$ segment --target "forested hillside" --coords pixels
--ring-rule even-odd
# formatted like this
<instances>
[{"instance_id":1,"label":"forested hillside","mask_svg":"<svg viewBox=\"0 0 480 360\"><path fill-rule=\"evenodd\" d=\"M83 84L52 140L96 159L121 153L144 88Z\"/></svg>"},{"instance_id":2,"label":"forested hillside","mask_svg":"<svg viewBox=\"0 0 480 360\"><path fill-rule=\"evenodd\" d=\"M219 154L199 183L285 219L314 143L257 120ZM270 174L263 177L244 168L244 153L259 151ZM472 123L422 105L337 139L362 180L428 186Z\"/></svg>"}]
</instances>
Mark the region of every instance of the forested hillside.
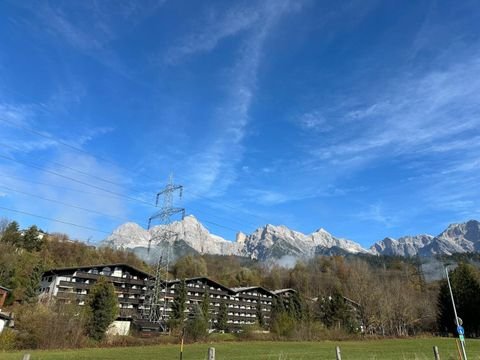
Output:
<instances>
[{"instance_id":1,"label":"forested hillside","mask_svg":"<svg viewBox=\"0 0 480 360\"><path fill-rule=\"evenodd\" d=\"M20 231L19 226L16 222L3 219L0 223L0 285L13 289L7 300L7 306L15 301L24 302L36 301L36 293L41 275L45 270L58 267L64 267L110 263L125 263L149 271L150 267L129 251L115 250L107 247L97 248L79 241L74 241L64 234L45 234L34 225L24 231Z\"/></svg>"}]
</instances>

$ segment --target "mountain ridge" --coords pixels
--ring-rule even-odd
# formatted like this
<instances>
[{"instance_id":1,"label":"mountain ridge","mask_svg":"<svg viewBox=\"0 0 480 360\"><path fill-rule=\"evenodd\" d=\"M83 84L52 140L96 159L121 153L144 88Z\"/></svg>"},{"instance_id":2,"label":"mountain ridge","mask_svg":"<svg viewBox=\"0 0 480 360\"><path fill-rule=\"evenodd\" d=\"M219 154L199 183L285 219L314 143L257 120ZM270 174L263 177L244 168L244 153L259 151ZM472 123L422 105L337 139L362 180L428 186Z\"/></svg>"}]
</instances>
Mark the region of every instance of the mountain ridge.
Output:
<instances>
[{"instance_id":1,"label":"mountain ridge","mask_svg":"<svg viewBox=\"0 0 480 360\"><path fill-rule=\"evenodd\" d=\"M148 230L135 223L131 222L120 225L102 244L109 246L129 248L148 261L154 259L159 248L164 248L167 244L174 249L178 247L182 253L225 255L233 255L247 257L260 260L280 259L285 256L292 256L298 258L309 258L318 255L370 254L374 255L419 256L449 255L457 253L480 251L480 223L475 220L470 220L464 223L456 224L451 224L437 236L426 234L403 236L397 239L388 237L374 243L368 250L352 240L336 237L321 227L308 235L291 229L284 225L277 225L267 224L254 230L250 235L238 231L235 242L210 233L193 215L188 215L183 220L174 222L168 226L168 230L175 235L165 239L160 239L166 227L161 225L152 228ZM152 251L148 251L150 242L152 242ZM174 250L173 258L178 257Z\"/></svg>"}]
</instances>

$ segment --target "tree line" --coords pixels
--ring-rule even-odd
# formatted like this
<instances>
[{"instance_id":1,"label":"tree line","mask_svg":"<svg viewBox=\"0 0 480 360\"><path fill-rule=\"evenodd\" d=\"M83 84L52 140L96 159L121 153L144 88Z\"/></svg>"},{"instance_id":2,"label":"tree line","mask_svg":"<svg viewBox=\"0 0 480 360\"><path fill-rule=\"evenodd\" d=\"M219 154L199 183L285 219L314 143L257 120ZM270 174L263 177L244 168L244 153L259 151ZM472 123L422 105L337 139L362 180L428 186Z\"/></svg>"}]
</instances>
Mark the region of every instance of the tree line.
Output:
<instances>
[{"instance_id":1,"label":"tree line","mask_svg":"<svg viewBox=\"0 0 480 360\"><path fill-rule=\"evenodd\" d=\"M275 304L269 329L278 334L291 335L316 326L332 330L339 330L350 334L359 333L369 335L394 336L409 336L423 333L436 334L456 333L452 306L446 292L446 280L426 281L422 271L421 260L417 258L370 256L323 256L303 261L299 260L292 268L286 268L273 263L265 263L233 256L223 256L205 255L183 257L174 265L171 276L177 278L198 276L208 276L214 280L231 287L260 285L268 289L292 288L297 290L300 298L294 312L285 304ZM460 265L451 272L452 287L456 298L459 316L465 316L466 334L473 337L479 336L480 308L480 272L478 267L467 263L476 264L475 260L478 254L464 255L451 257L461 260ZM452 258L444 257L439 259L447 261Z\"/></svg>"}]
</instances>

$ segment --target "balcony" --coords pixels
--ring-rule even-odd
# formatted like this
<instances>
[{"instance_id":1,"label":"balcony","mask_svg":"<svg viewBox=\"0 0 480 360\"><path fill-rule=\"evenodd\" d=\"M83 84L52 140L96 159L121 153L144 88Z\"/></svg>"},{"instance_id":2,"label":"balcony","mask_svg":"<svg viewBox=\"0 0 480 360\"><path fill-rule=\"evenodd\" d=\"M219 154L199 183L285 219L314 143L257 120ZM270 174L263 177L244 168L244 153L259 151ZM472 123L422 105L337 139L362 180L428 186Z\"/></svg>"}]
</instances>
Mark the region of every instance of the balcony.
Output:
<instances>
[{"instance_id":1,"label":"balcony","mask_svg":"<svg viewBox=\"0 0 480 360\"><path fill-rule=\"evenodd\" d=\"M121 283L139 285L144 286L149 282L143 280L130 278L126 278L113 276L104 276L107 278L111 281L115 283ZM88 279L96 280L100 277L105 275L95 274L89 273L81 271L77 271L75 274L76 279L77 278Z\"/></svg>"},{"instance_id":2,"label":"balcony","mask_svg":"<svg viewBox=\"0 0 480 360\"><path fill-rule=\"evenodd\" d=\"M121 304L138 304L140 303L138 298L118 298L118 302Z\"/></svg>"}]
</instances>

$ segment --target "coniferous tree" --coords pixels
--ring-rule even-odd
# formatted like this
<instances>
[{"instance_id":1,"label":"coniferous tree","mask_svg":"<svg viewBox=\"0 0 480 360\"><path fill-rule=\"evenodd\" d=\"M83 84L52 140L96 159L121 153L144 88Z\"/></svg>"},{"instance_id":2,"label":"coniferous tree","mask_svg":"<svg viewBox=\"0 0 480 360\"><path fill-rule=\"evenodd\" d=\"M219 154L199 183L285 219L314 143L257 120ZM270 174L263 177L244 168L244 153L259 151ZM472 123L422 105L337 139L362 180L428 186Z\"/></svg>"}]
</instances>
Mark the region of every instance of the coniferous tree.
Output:
<instances>
[{"instance_id":1,"label":"coniferous tree","mask_svg":"<svg viewBox=\"0 0 480 360\"><path fill-rule=\"evenodd\" d=\"M228 327L228 312L227 305L223 300L220 304L220 305L218 313L217 318L216 328L221 331L227 331Z\"/></svg>"},{"instance_id":2,"label":"coniferous tree","mask_svg":"<svg viewBox=\"0 0 480 360\"><path fill-rule=\"evenodd\" d=\"M464 321L465 334L468 336L476 336L480 335L480 318L479 314L480 304L480 282L473 266L461 263L455 270L450 273L450 279L458 316ZM438 310L437 323L440 331L447 331L451 333L456 333L456 326L454 322L454 313L447 281L443 279L440 289L437 302L438 306Z\"/></svg>"},{"instance_id":3,"label":"coniferous tree","mask_svg":"<svg viewBox=\"0 0 480 360\"><path fill-rule=\"evenodd\" d=\"M21 245L21 239L22 237L19 230L19 224L15 221L13 221L8 224L3 232L3 234L1 240L4 242L18 247L19 246Z\"/></svg>"},{"instance_id":4,"label":"coniferous tree","mask_svg":"<svg viewBox=\"0 0 480 360\"><path fill-rule=\"evenodd\" d=\"M43 270L41 266L37 264L32 270L30 277L29 277L25 288L24 297L24 301L27 303L36 303L38 300L39 290L39 286L40 282L43 272Z\"/></svg>"},{"instance_id":5,"label":"coniferous tree","mask_svg":"<svg viewBox=\"0 0 480 360\"><path fill-rule=\"evenodd\" d=\"M289 297L288 302L288 306L287 308L289 315L297 321L301 321L304 319L305 313L305 305L299 294L295 292Z\"/></svg>"},{"instance_id":6,"label":"coniferous tree","mask_svg":"<svg viewBox=\"0 0 480 360\"><path fill-rule=\"evenodd\" d=\"M43 242L43 238L40 237L40 233L37 227L38 226L33 225L27 229L24 234L21 242L23 248L29 251L38 251L41 249Z\"/></svg>"},{"instance_id":7,"label":"coniferous tree","mask_svg":"<svg viewBox=\"0 0 480 360\"><path fill-rule=\"evenodd\" d=\"M203 317L204 321L206 322L207 326L210 330L211 326L210 309L210 296L208 290L208 286L205 286L203 296L202 294L201 310Z\"/></svg>"},{"instance_id":8,"label":"coniferous tree","mask_svg":"<svg viewBox=\"0 0 480 360\"><path fill-rule=\"evenodd\" d=\"M202 296L201 309L204 318L208 323L210 320L210 312L209 314L210 306L210 298L207 285L204 288L204 292Z\"/></svg>"},{"instance_id":9,"label":"coniferous tree","mask_svg":"<svg viewBox=\"0 0 480 360\"><path fill-rule=\"evenodd\" d=\"M317 304L317 317L327 328L343 328L348 331L352 332L356 330L358 326L355 320L352 307L347 302L338 290L335 290L332 295L328 296L319 297Z\"/></svg>"},{"instance_id":10,"label":"coniferous tree","mask_svg":"<svg viewBox=\"0 0 480 360\"><path fill-rule=\"evenodd\" d=\"M183 323L185 319L186 302L187 298L187 292L185 280L181 280L177 285L176 292L174 300L172 304L172 318L174 327L180 325L183 329Z\"/></svg>"},{"instance_id":11,"label":"coniferous tree","mask_svg":"<svg viewBox=\"0 0 480 360\"><path fill-rule=\"evenodd\" d=\"M257 300L256 309L256 315L259 326L263 328L265 325L265 320L264 315L262 311L261 300L259 300L261 299Z\"/></svg>"},{"instance_id":12,"label":"coniferous tree","mask_svg":"<svg viewBox=\"0 0 480 360\"><path fill-rule=\"evenodd\" d=\"M90 337L96 340L100 340L104 338L106 331L115 319L118 313L118 302L114 287L105 277L100 277L96 283L92 288L90 293L88 294L86 303L88 312L87 316L88 318L86 327L87 333Z\"/></svg>"},{"instance_id":13,"label":"coniferous tree","mask_svg":"<svg viewBox=\"0 0 480 360\"><path fill-rule=\"evenodd\" d=\"M271 331L274 328L275 324L286 312L285 304L282 297L274 297L272 301L272 305L270 315L270 327Z\"/></svg>"}]
</instances>

